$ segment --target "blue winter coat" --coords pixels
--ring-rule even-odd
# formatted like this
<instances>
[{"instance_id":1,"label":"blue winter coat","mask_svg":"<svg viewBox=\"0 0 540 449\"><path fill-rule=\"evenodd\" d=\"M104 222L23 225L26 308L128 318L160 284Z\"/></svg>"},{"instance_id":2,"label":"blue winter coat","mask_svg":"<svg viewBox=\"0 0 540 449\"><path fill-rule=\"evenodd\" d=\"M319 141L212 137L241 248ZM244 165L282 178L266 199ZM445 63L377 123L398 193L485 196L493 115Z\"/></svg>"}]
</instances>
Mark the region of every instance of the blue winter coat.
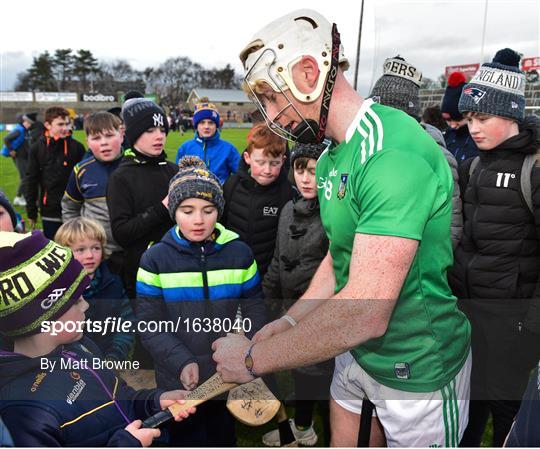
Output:
<instances>
[{"instance_id":1,"label":"blue winter coat","mask_svg":"<svg viewBox=\"0 0 540 449\"><path fill-rule=\"evenodd\" d=\"M211 346L214 340L225 335L230 329L197 330L192 324L206 318L225 324L224 319L235 320L239 305L243 316L252 327L245 332L248 339L266 323L266 313L257 266L250 248L238 239L238 235L217 223L213 240L200 243L189 242L180 235L177 226L173 227L159 243L149 248L142 257L137 277L136 317L140 321L155 322L171 321L178 325L174 331L144 332L140 334L142 343L154 359L157 385L161 388L171 389L180 388L179 375L186 364L196 362L199 366L199 384L215 373L215 363L212 359Z\"/></svg>"},{"instance_id":2,"label":"blue winter coat","mask_svg":"<svg viewBox=\"0 0 540 449\"><path fill-rule=\"evenodd\" d=\"M92 358L101 356L98 348L85 336L80 342L60 346L46 356L33 358L10 352L0 352L0 414L11 435L15 446L47 447L66 446L121 446L140 447L140 442L124 429L133 420L146 418L160 411L159 398L163 390L145 390L135 391L108 369L92 369ZM88 359L88 368L60 367L60 362L79 361ZM41 359L58 362L52 372L41 368Z\"/></svg>"},{"instance_id":3,"label":"blue winter coat","mask_svg":"<svg viewBox=\"0 0 540 449\"><path fill-rule=\"evenodd\" d=\"M8 157L10 156L9 152L12 150L17 151L21 148L24 143L26 136L27 131L23 125L19 123L14 128L4 139L5 143L2 148L1 153L3 156ZM16 136L11 139L10 136Z\"/></svg>"},{"instance_id":4,"label":"blue winter coat","mask_svg":"<svg viewBox=\"0 0 540 449\"><path fill-rule=\"evenodd\" d=\"M111 272L106 262L102 262L96 271L90 285L83 293L84 299L89 303L89 307L86 313L86 317L94 321L105 322L107 317L116 318L117 323L121 318L121 322L128 321L135 322L135 317L132 308L126 295L120 277ZM133 333L112 332L108 332L103 335L100 333L87 333L88 337L97 344L103 354L104 358L114 360L130 360L134 345L135 339Z\"/></svg>"},{"instance_id":5,"label":"blue winter coat","mask_svg":"<svg viewBox=\"0 0 540 449\"><path fill-rule=\"evenodd\" d=\"M192 155L197 156L203 160L207 166L219 179L222 185L232 173L236 173L240 159L240 155L234 146L227 141L221 140L219 131L215 135L208 139L200 138L196 132L194 139L186 142L179 147L176 158L176 164L183 157L187 155Z\"/></svg>"}]
</instances>

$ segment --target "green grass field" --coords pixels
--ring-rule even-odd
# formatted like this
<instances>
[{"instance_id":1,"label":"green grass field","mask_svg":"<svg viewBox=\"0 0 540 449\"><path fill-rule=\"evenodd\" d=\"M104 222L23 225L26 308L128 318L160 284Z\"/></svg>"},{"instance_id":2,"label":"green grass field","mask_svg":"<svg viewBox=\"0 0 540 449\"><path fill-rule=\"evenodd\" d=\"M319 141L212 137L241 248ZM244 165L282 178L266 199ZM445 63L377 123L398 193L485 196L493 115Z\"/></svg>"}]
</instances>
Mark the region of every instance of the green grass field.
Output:
<instances>
[{"instance_id":1,"label":"green grass field","mask_svg":"<svg viewBox=\"0 0 540 449\"><path fill-rule=\"evenodd\" d=\"M8 196L12 201L15 195L19 180L17 171L13 162L10 158L0 157L0 187ZM270 423L260 427L249 427L238 423L237 427L238 435L238 446L251 447L261 446L261 438L264 433L274 428L274 424ZM185 141L193 138L193 131L189 131L182 136L176 132L170 133L167 138L166 149L168 159L174 161L178 147ZM246 147L246 139L249 129L225 129L222 133L222 138L230 142L241 152ZM281 393L285 396L289 393L292 387L290 375L282 372L278 377L280 385L283 385L285 390ZM492 436L491 418L482 443L482 447L489 447ZM320 438L317 446L322 446L322 426L320 416L315 415L315 428ZM76 131L74 137L86 146L84 131ZM16 207L17 211L26 217L26 213L24 208ZM0 132L0 141L2 141L6 132ZM292 410L288 408L290 414Z\"/></svg>"}]
</instances>

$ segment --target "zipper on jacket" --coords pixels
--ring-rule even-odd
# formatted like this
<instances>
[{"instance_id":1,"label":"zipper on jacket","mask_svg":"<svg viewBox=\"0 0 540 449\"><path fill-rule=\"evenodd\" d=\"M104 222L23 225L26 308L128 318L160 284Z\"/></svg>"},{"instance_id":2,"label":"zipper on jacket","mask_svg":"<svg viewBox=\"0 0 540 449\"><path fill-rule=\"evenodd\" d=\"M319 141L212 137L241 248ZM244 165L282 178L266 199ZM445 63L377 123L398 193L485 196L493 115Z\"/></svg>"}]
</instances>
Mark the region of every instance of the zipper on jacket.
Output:
<instances>
[{"instance_id":1,"label":"zipper on jacket","mask_svg":"<svg viewBox=\"0 0 540 449\"><path fill-rule=\"evenodd\" d=\"M200 247L201 251L200 260L201 271L203 279L203 285L204 299L206 300L210 300L209 290L208 279L206 261L205 249L202 243Z\"/></svg>"},{"instance_id":2,"label":"zipper on jacket","mask_svg":"<svg viewBox=\"0 0 540 449\"><path fill-rule=\"evenodd\" d=\"M210 169L210 165L208 160L207 162L207 141L205 140L203 140L203 149L204 161L208 169L209 171Z\"/></svg>"},{"instance_id":3,"label":"zipper on jacket","mask_svg":"<svg viewBox=\"0 0 540 449\"><path fill-rule=\"evenodd\" d=\"M482 169L477 166L478 172L475 185L471 186L475 189L475 193L474 212L471 221L471 233L473 233L474 224L476 220L477 212L478 214L479 201L478 194L479 196L478 188L476 188L480 186L480 178L482 173ZM469 261L466 267L465 273L465 280L464 285L466 289L466 295L468 299L471 299L471 291L469 283L469 271L476 259L477 251L475 251L473 257ZM471 235L471 239L476 247L477 246L473 235ZM471 179L469 179L470 184Z\"/></svg>"}]
</instances>

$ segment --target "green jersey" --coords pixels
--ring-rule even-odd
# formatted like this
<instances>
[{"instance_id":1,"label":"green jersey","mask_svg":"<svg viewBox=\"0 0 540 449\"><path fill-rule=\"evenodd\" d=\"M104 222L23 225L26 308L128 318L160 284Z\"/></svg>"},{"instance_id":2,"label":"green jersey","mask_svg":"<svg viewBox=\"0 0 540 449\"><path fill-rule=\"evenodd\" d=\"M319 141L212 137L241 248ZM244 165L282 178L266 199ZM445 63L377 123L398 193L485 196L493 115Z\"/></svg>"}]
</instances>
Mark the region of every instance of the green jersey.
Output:
<instances>
[{"instance_id":1,"label":"green jersey","mask_svg":"<svg viewBox=\"0 0 540 449\"><path fill-rule=\"evenodd\" d=\"M468 355L470 342L470 324L459 310L447 282L446 273L453 260L450 233L453 181L450 169L440 148L415 120L403 112L366 100L348 129L345 140L339 145L329 147L318 160L316 171L322 221L330 242L330 251L333 259L337 293L343 288L349 279L349 266L354 239L357 233L393 236L417 240L419 246L398 298L385 335L361 344L351 352L361 367L380 383L392 388L414 392L426 392L438 390L450 382L460 370Z\"/></svg>"}]
</instances>

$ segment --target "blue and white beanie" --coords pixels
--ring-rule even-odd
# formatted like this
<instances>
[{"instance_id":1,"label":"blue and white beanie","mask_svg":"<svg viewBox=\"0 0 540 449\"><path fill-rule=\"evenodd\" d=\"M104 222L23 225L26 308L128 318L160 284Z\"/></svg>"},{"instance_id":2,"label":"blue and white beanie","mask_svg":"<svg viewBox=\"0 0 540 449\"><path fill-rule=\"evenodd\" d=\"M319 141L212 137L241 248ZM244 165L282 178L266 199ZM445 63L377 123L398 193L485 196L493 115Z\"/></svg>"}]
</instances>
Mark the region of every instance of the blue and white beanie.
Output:
<instances>
[{"instance_id":1,"label":"blue and white beanie","mask_svg":"<svg viewBox=\"0 0 540 449\"><path fill-rule=\"evenodd\" d=\"M193 119L194 128L196 129L200 121L206 119L212 120L216 125L218 129L220 126L220 116L216 106L212 103L206 102L195 104L194 110L194 114Z\"/></svg>"},{"instance_id":2,"label":"blue and white beanie","mask_svg":"<svg viewBox=\"0 0 540 449\"><path fill-rule=\"evenodd\" d=\"M513 50L506 48L497 52L492 62L483 64L471 80L463 89L459 102L459 113L474 112L498 116L520 122L524 119L525 105L525 74L519 69L520 55Z\"/></svg>"}]
</instances>

